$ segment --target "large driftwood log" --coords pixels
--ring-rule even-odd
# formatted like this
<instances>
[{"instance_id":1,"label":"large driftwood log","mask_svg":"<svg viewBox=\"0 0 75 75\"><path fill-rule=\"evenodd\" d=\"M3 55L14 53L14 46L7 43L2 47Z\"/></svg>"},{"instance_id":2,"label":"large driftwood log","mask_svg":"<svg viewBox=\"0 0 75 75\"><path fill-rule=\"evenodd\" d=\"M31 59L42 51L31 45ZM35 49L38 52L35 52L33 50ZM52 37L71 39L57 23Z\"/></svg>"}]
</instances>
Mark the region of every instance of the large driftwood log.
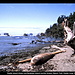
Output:
<instances>
[{"instance_id":1,"label":"large driftwood log","mask_svg":"<svg viewBox=\"0 0 75 75\"><path fill-rule=\"evenodd\" d=\"M63 49L61 50L59 50L55 52L50 53L46 53L40 54L37 55L32 58L27 59L20 61L16 62L19 63L17 64L29 61L31 61L30 64L33 65L40 65L44 63L50 59L52 59L55 55L59 53L65 52L67 51ZM60 49L62 48L57 47L59 49ZM15 65L16 65L16 64L15 63ZM55 48L56 48L56 47L55 47Z\"/></svg>"},{"instance_id":2,"label":"large driftwood log","mask_svg":"<svg viewBox=\"0 0 75 75\"><path fill-rule=\"evenodd\" d=\"M44 63L55 56L56 54L61 53L66 51L64 50L60 50L52 53L45 53L34 56L31 60L30 64L33 65L39 65Z\"/></svg>"}]
</instances>

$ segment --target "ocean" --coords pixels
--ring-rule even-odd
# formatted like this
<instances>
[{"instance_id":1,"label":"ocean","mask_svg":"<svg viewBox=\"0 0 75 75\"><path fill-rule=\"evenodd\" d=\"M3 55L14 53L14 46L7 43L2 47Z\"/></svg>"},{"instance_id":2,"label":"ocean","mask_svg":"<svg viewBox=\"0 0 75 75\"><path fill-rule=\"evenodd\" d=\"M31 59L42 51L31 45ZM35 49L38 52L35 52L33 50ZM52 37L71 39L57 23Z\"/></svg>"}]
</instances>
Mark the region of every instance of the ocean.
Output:
<instances>
[{"instance_id":1,"label":"ocean","mask_svg":"<svg viewBox=\"0 0 75 75\"><path fill-rule=\"evenodd\" d=\"M29 48L30 51L30 48L34 47L32 48L39 46L41 46L45 44L51 44L49 43L45 43L41 42L43 43L39 42L35 44L34 42L33 44L31 43L33 39L34 40L40 40L39 38L35 36L0 36L0 56L9 55L12 53L17 53L21 51L26 51L27 52ZM43 37L45 38L41 39L43 41L52 41L56 39L52 38L48 37L49 38ZM14 45L11 43L20 43L18 45Z\"/></svg>"}]
</instances>

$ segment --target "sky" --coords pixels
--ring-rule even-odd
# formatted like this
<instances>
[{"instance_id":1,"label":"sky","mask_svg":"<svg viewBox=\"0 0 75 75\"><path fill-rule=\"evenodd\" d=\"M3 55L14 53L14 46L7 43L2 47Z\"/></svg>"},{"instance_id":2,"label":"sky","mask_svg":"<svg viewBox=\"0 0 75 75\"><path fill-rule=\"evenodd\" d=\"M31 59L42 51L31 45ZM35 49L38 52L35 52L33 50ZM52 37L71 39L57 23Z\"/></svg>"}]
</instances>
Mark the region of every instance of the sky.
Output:
<instances>
[{"instance_id":1,"label":"sky","mask_svg":"<svg viewBox=\"0 0 75 75\"><path fill-rule=\"evenodd\" d=\"M46 30L48 28L55 23L57 23L57 20L59 16L64 15L69 16L71 12L72 13L75 12L75 3L0 3L0 34L7 33L8 33L12 36L17 35L15 36L19 35L23 35L25 33L30 34L28 33L33 33L33 35L35 35L39 33L43 33L42 32L44 33Z\"/></svg>"}]
</instances>

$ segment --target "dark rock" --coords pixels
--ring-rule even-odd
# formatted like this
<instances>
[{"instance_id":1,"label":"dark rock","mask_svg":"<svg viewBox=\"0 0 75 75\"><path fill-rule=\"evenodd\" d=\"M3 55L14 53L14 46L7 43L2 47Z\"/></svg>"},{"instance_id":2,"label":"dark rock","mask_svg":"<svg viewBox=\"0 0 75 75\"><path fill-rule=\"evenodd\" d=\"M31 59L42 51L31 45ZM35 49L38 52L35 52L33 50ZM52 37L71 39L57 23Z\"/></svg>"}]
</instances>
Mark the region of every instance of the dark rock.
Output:
<instances>
[{"instance_id":1,"label":"dark rock","mask_svg":"<svg viewBox=\"0 0 75 75\"><path fill-rule=\"evenodd\" d=\"M10 36L9 33L4 33L4 35Z\"/></svg>"},{"instance_id":2,"label":"dark rock","mask_svg":"<svg viewBox=\"0 0 75 75\"><path fill-rule=\"evenodd\" d=\"M10 43L13 45L17 45L22 43Z\"/></svg>"}]
</instances>

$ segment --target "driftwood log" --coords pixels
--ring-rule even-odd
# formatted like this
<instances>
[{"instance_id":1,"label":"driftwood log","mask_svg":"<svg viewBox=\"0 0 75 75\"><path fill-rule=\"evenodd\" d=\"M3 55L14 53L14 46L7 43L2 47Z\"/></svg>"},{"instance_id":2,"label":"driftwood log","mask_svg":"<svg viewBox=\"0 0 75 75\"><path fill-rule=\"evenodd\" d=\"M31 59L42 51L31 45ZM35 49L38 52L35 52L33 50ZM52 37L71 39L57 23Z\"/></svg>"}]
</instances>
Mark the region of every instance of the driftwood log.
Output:
<instances>
[{"instance_id":1,"label":"driftwood log","mask_svg":"<svg viewBox=\"0 0 75 75\"><path fill-rule=\"evenodd\" d=\"M61 53L66 51L64 50L60 50L52 53L45 53L34 56L31 60L30 64L33 65L40 65L48 61L48 60L53 58L56 54Z\"/></svg>"},{"instance_id":2,"label":"driftwood log","mask_svg":"<svg viewBox=\"0 0 75 75\"><path fill-rule=\"evenodd\" d=\"M17 64L25 62L30 61L30 64L33 65L39 65L43 64L48 61L48 60L53 58L56 54L64 52L65 52L67 51L63 49L58 47L54 47L60 49L61 49L63 50L59 50L55 52L49 53L45 53L37 55L32 58L27 59L20 61L17 62L13 65L17 65Z\"/></svg>"},{"instance_id":3,"label":"driftwood log","mask_svg":"<svg viewBox=\"0 0 75 75\"><path fill-rule=\"evenodd\" d=\"M62 21L62 25L64 28L64 34L65 38L64 43L68 45L72 48L74 49L74 54L72 55L75 55L75 21L73 27L73 31L68 27L68 23L67 19L64 19L63 23Z\"/></svg>"}]
</instances>

